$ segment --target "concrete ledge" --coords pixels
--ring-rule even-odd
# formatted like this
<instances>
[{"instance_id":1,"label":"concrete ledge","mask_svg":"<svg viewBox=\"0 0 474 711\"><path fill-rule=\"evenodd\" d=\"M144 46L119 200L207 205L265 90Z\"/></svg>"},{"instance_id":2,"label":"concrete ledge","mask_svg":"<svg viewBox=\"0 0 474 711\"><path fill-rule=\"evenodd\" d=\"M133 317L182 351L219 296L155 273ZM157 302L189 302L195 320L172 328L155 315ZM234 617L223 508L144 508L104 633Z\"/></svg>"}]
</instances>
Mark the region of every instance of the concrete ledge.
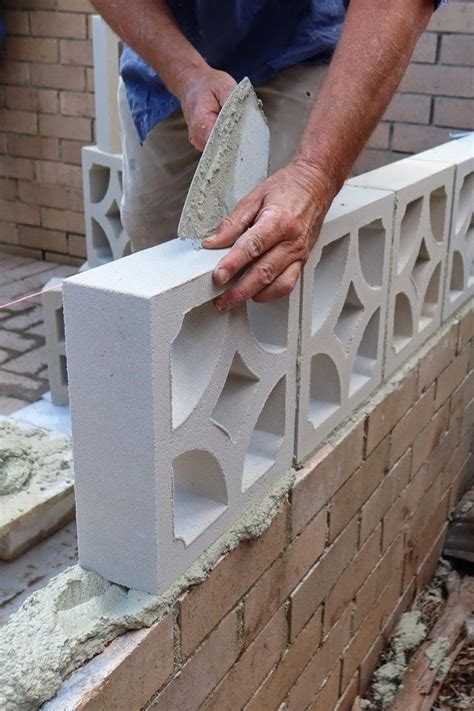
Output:
<instances>
[{"instance_id":1,"label":"concrete ledge","mask_svg":"<svg viewBox=\"0 0 474 711\"><path fill-rule=\"evenodd\" d=\"M0 417L0 482L4 493L0 497L0 559L7 561L17 557L32 545L42 540L74 518L74 501L72 453L70 438L23 423Z\"/></svg>"}]
</instances>

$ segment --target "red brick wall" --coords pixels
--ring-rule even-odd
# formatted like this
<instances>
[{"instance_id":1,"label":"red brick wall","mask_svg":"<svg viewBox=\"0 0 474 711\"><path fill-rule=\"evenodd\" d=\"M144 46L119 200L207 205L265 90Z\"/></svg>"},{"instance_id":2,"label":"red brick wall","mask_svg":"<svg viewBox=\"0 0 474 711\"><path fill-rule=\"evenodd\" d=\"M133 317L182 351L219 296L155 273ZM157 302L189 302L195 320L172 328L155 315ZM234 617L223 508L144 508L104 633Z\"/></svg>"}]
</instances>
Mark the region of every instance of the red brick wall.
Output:
<instances>
[{"instance_id":1,"label":"red brick wall","mask_svg":"<svg viewBox=\"0 0 474 711\"><path fill-rule=\"evenodd\" d=\"M92 10L88 0L4 0L5 14L9 35L0 65L0 244L12 251L29 256L64 262L80 263L85 257L80 161L80 146L93 143L93 119L94 113L90 14ZM398 93L356 165L358 173L448 140L450 129L474 129L474 89L470 65L474 64L474 5L468 1L454 1L434 15L427 32L420 40L415 55Z\"/></svg>"},{"instance_id":2,"label":"red brick wall","mask_svg":"<svg viewBox=\"0 0 474 711\"><path fill-rule=\"evenodd\" d=\"M415 594L431 578L441 551L448 515L461 491L473 462L471 450L474 421L474 312L464 309L464 317L451 319L407 365L405 372L393 378L331 443L325 445L299 470L292 490L282 500L278 514L261 537L243 543L219 560L205 581L187 591L162 620L149 629L122 639L118 655L113 646L80 674L78 687L70 684L57 696L55 708L142 708L167 711L188 708L275 711L283 701L288 711L349 711L356 695L363 692L388 634Z\"/></svg>"},{"instance_id":3,"label":"red brick wall","mask_svg":"<svg viewBox=\"0 0 474 711\"><path fill-rule=\"evenodd\" d=\"M93 143L94 106L90 15L93 9L87 0L4 0L7 37L0 66L0 242L12 251L28 256L69 263L83 263L85 250L80 150L82 146Z\"/></svg>"}]
</instances>

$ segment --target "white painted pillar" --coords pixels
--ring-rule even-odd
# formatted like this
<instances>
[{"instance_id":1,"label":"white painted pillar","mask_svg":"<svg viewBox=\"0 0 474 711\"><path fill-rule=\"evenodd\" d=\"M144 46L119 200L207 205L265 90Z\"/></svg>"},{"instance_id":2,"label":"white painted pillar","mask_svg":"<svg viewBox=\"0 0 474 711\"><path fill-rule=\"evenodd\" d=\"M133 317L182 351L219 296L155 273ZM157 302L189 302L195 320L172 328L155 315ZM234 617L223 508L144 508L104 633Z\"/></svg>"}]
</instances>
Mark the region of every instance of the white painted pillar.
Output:
<instances>
[{"instance_id":1,"label":"white painted pillar","mask_svg":"<svg viewBox=\"0 0 474 711\"><path fill-rule=\"evenodd\" d=\"M93 52L96 112L96 143L99 149L108 153L122 153L117 101L117 94L119 79L119 60L120 40L99 15L92 17L93 39Z\"/></svg>"}]
</instances>

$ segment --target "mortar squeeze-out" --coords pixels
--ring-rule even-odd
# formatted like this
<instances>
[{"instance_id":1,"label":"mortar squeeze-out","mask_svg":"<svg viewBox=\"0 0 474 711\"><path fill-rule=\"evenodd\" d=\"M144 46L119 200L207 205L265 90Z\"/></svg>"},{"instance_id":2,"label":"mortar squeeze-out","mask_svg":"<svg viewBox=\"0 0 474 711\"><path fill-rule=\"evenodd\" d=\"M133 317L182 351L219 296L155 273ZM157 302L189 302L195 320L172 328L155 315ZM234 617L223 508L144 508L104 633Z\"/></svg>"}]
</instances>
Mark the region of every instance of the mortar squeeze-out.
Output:
<instances>
[{"instance_id":1,"label":"mortar squeeze-out","mask_svg":"<svg viewBox=\"0 0 474 711\"><path fill-rule=\"evenodd\" d=\"M34 478L48 484L55 480L71 467L72 457L70 439L66 437L52 437L50 432L35 427L22 425L11 420L5 419L0 419L0 497L16 493L27 487L30 481Z\"/></svg>"},{"instance_id":2,"label":"mortar squeeze-out","mask_svg":"<svg viewBox=\"0 0 474 711\"><path fill-rule=\"evenodd\" d=\"M52 697L59 689L65 677L101 651L116 637L128 630L149 626L160 619L186 589L203 581L220 557L234 548L242 541L260 536L271 523L278 511L281 500L293 485L295 474L291 469L271 489L263 499L251 505L237 521L195 562L193 566L162 595L156 596L125 588L107 581L96 573L87 571L76 565L57 576L43 589L32 594L0 632L0 707L2 711L33 710Z\"/></svg>"}]
</instances>

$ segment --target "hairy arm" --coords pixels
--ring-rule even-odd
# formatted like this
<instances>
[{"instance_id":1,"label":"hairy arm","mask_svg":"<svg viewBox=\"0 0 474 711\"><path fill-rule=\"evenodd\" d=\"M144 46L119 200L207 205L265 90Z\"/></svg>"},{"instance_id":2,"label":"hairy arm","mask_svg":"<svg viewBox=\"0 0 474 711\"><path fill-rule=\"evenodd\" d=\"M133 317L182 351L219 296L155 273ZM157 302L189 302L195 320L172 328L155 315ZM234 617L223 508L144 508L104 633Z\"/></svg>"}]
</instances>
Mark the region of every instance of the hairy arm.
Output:
<instances>
[{"instance_id":1,"label":"hairy arm","mask_svg":"<svg viewBox=\"0 0 474 711\"><path fill-rule=\"evenodd\" d=\"M289 165L274 174L241 200L231 215L222 222L215 235L204 241L204 246L211 248L234 247L220 262L214 273L215 282L221 286L234 278L242 268L248 267L241 279L215 301L219 309L231 308L253 297L257 301L268 301L283 296L292 290L316 240L324 217L333 199L343 184L355 160L382 116L406 69L418 38L426 26L433 11L433 0L351 0L339 43L321 91L314 105L297 151Z\"/></svg>"},{"instance_id":2,"label":"hairy arm","mask_svg":"<svg viewBox=\"0 0 474 711\"><path fill-rule=\"evenodd\" d=\"M157 72L169 91L180 100L189 131L189 139L198 150L202 150L222 106L228 96L237 83L227 73L212 69L181 32L165 0L92 0L92 4L115 33L139 55L150 66Z\"/></svg>"}]
</instances>

